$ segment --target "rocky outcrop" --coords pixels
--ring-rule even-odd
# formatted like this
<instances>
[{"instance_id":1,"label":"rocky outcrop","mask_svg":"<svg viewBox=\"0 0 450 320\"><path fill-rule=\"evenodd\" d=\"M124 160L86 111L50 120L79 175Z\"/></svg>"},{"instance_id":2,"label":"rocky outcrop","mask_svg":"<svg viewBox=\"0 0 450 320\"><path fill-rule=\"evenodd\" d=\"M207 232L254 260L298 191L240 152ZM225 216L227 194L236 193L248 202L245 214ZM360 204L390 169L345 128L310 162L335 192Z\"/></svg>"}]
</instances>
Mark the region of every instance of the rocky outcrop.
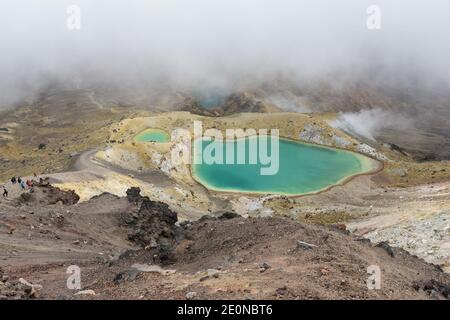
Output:
<instances>
[{"instance_id":1,"label":"rocky outcrop","mask_svg":"<svg viewBox=\"0 0 450 320\"><path fill-rule=\"evenodd\" d=\"M128 236L129 239L145 248L155 248L159 246L170 246L173 242L175 238L177 228L174 224L178 221L177 214L171 210L166 203L152 201L148 199L144 199L138 212L135 225L132 232Z\"/></svg>"},{"instance_id":2,"label":"rocky outcrop","mask_svg":"<svg viewBox=\"0 0 450 320\"><path fill-rule=\"evenodd\" d=\"M126 192L126 197L129 202L134 204L136 205L141 203L145 198L140 195L141 190L137 187L130 187Z\"/></svg>"},{"instance_id":3,"label":"rocky outcrop","mask_svg":"<svg viewBox=\"0 0 450 320\"><path fill-rule=\"evenodd\" d=\"M162 262L171 259L171 255L172 248L180 235L180 229L175 225L178 220L177 213L172 211L167 204L150 200L148 197L142 197L140 194L140 189L134 187L127 190L127 201L139 207L135 212L131 211L123 214L121 219L122 223L130 228L128 235L128 239L143 248L149 250L154 250L159 254L159 258Z\"/></svg>"},{"instance_id":4,"label":"rocky outcrop","mask_svg":"<svg viewBox=\"0 0 450 320\"><path fill-rule=\"evenodd\" d=\"M11 280L9 276L0 268L0 300L11 300L32 299L37 297L38 291L42 290L42 286L40 285L30 283L23 278Z\"/></svg>"},{"instance_id":5,"label":"rocky outcrop","mask_svg":"<svg viewBox=\"0 0 450 320\"><path fill-rule=\"evenodd\" d=\"M268 111L265 105L262 101L256 99L252 96L248 94L242 93L244 94L234 94L230 95L228 99L225 102L222 108L224 115L230 115L236 113L250 112L263 113Z\"/></svg>"},{"instance_id":6,"label":"rocky outcrop","mask_svg":"<svg viewBox=\"0 0 450 320\"><path fill-rule=\"evenodd\" d=\"M334 133L331 134L326 132L326 130L318 125L309 123L304 126L303 130L299 134L299 138L304 141L311 143L342 148L347 148L351 146L352 142L344 137L339 136Z\"/></svg>"},{"instance_id":7,"label":"rocky outcrop","mask_svg":"<svg viewBox=\"0 0 450 320\"><path fill-rule=\"evenodd\" d=\"M366 144L362 143L357 146L357 151L364 154L368 155L380 161L388 161L389 159L384 155L379 152L374 148Z\"/></svg>"},{"instance_id":8,"label":"rocky outcrop","mask_svg":"<svg viewBox=\"0 0 450 320\"><path fill-rule=\"evenodd\" d=\"M403 223L382 228L366 234L365 237L376 243L381 242L385 242L395 247L403 248L409 252L421 258L430 263L441 265L446 271L450 271L448 263L450 260L450 251L447 249L450 242L449 230L450 212L445 211L441 211L436 214L429 217L418 220L407 221Z\"/></svg>"},{"instance_id":9,"label":"rocky outcrop","mask_svg":"<svg viewBox=\"0 0 450 320\"><path fill-rule=\"evenodd\" d=\"M343 137L339 136L335 134L328 134L325 129L316 124L311 124L309 123L304 126L304 128L299 134L299 139L307 142L321 145L330 146L347 149L351 147L352 143L351 141ZM376 159L380 161L388 161L389 159L384 155L378 151L374 148L364 143L361 143L356 146L356 151L369 156Z\"/></svg>"},{"instance_id":10,"label":"rocky outcrop","mask_svg":"<svg viewBox=\"0 0 450 320\"><path fill-rule=\"evenodd\" d=\"M313 124L306 124L304 127L303 131L300 132L299 137L301 140L312 143L324 145L326 144L324 130L320 127Z\"/></svg>"},{"instance_id":11,"label":"rocky outcrop","mask_svg":"<svg viewBox=\"0 0 450 320\"><path fill-rule=\"evenodd\" d=\"M78 203L80 197L72 190L63 190L59 188L53 186L49 183L48 179L42 180L42 178L39 182L33 181L33 188L30 188L29 192L22 193L18 199L20 204L32 204L39 203L45 205L51 205L59 203L65 205L72 205Z\"/></svg>"}]
</instances>

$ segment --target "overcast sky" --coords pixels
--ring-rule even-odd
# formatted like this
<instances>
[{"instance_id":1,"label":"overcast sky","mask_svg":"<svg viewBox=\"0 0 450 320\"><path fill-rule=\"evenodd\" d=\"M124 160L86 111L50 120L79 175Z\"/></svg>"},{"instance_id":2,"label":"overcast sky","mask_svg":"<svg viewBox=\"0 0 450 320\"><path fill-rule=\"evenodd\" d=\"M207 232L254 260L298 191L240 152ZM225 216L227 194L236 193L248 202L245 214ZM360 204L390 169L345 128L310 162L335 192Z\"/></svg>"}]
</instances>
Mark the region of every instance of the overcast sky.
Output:
<instances>
[{"instance_id":1,"label":"overcast sky","mask_svg":"<svg viewBox=\"0 0 450 320\"><path fill-rule=\"evenodd\" d=\"M450 0L380 0L376 1L356 0L111 0L57 0L1 0L0 39L0 103L4 105L20 99L26 93L40 87L51 77L68 84L91 81L124 83L151 83L164 80L175 86L209 83L226 86L237 79L267 79L279 73L307 79L313 76L324 76L337 72L353 75L365 74L381 70L384 77L408 77L411 73L424 78L450 83ZM368 30L366 23L369 16L366 11L371 4L377 4L381 10L381 30ZM70 31L67 26L67 7L73 4L81 8L81 29Z\"/></svg>"}]
</instances>

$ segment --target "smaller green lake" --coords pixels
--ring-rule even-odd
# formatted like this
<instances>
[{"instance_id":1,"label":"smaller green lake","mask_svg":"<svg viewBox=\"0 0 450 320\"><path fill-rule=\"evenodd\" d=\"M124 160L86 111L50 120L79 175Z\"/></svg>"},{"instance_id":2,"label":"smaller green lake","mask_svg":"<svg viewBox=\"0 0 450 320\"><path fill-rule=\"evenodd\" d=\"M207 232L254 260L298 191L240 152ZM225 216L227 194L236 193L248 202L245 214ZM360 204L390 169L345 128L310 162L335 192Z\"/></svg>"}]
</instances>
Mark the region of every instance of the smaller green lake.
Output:
<instances>
[{"instance_id":1,"label":"smaller green lake","mask_svg":"<svg viewBox=\"0 0 450 320\"><path fill-rule=\"evenodd\" d=\"M170 140L170 136L168 133L163 130L159 129L148 129L141 132L137 135L134 138L135 141L142 142L151 142L162 143L169 142Z\"/></svg>"}]
</instances>

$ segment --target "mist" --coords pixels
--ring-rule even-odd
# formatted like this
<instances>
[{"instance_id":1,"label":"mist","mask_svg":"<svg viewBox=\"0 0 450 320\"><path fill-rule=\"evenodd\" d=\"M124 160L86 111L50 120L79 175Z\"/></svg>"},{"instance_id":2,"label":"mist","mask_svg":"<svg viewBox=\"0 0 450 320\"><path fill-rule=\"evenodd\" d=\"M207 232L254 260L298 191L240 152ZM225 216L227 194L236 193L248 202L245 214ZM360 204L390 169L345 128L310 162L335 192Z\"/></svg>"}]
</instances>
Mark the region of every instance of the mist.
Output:
<instances>
[{"instance_id":1,"label":"mist","mask_svg":"<svg viewBox=\"0 0 450 320\"><path fill-rule=\"evenodd\" d=\"M379 108L374 108L372 109L367 109L356 112L351 112L341 113L338 118L330 123L332 126L343 130L351 134L371 140L376 142L376 138L384 129L391 128L396 128L396 130L404 130L414 126L414 120L406 115L393 113L392 111L383 110Z\"/></svg>"},{"instance_id":2,"label":"mist","mask_svg":"<svg viewBox=\"0 0 450 320\"><path fill-rule=\"evenodd\" d=\"M435 0L431 2L415 0L377 0L381 13L381 30L369 30L365 24L369 15L365 12L373 1L355 0L317 0L313 1L293 0L153 0L149 1L83 0L42 2L30 0L1 2L2 16L0 27L1 52L0 59L0 106L5 107L31 100L44 89L56 84L65 88L83 88L100 85L106 87L148 91L162 87L177 90L199 90L210 87L231 91L270 82L281 75L294 83L308 83L319 78L337 87L344 81L358 82L361 78L376 85L407 87L414 85L444 92L449 88L450 81L449 0ZM68 5L77 5L81 10L81 27L78 31L67 28Z\"/></svg>"}]
</instances>

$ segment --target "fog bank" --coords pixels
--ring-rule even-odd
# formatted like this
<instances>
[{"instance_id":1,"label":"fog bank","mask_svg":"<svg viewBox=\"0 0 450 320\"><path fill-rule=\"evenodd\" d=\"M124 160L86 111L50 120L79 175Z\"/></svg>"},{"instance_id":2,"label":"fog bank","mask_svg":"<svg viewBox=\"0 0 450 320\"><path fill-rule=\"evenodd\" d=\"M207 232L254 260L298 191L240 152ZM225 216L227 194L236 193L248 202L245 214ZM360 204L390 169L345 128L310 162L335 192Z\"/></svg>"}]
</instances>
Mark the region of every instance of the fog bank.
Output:
<instances>
[{"instance_id":1,"label":"fog bank","mask_svg":"<svg viewBox=\"0 0 450 320\"><path fill-rule=\"evenodd\" d=\"M364 79L375 84L404 87L419 86L445 91L450 83L450 43L449 39L450 21L450 2L446 0L423 1L417 0L377 0L381 13L381 30L369 30L366 25L368 15L366 11L373 1L357 0L242 0L155 0L147 1L91 0L51 1L15 0L1 3L0 37L2 52L0 56L0 106L6 107L31 97L55 83L72 89L98 85L141 90L163 87L178 89L197 89L207 86L231 90L247 86L256 86L282 75L295 83L307 83L316 79L324 79L337 87L341 81ZM77 5L81 10L81 30L68 30L67 24L68 15L66 11L69 5Z\"/></svg>"}]
</instances>

